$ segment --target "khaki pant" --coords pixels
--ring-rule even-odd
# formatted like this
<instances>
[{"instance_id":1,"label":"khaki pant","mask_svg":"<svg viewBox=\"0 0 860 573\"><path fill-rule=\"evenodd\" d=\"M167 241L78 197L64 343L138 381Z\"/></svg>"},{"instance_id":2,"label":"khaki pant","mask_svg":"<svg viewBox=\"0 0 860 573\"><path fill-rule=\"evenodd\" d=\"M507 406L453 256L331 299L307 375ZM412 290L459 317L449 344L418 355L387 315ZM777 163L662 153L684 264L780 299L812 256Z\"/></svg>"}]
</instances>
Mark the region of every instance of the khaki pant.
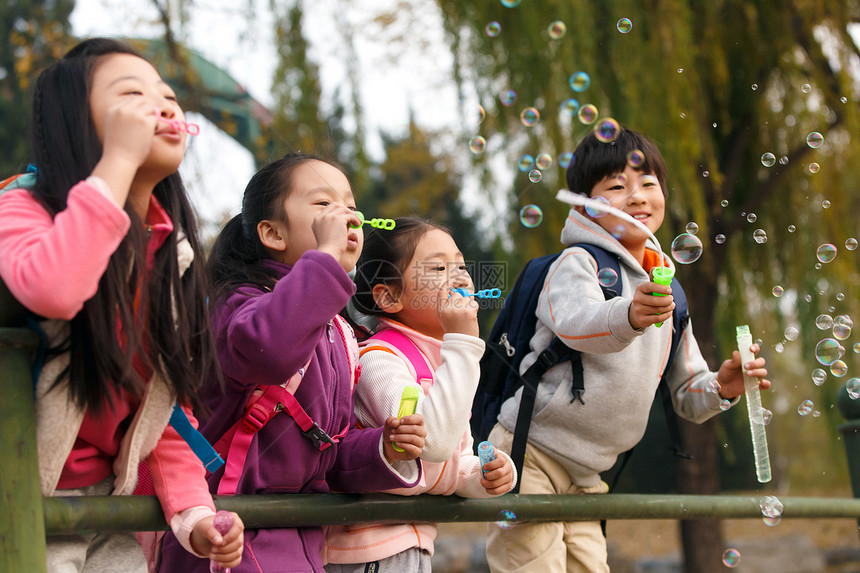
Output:
<instances>
[{"instance_id":1,"label":"khaki pant","mask_svg":"<svg viewBox=\"0 0 860 573\"><path fill-rule=\"evenodd\" d=\"M608 573L606 540L597 521L573 521L569 522L539 522L517 523L512 527L504 528L494 523L488 523L487 560L492 573L532 572L543 573ZM520 478L520 494L600 494L608 492L608 485L602 481L596 486L585 488L572 484L568 473L556 460L527 443L523 472ZM497 423L489 437L489 441L497 448L509 453L514 435Z\"/></svg>"}]
</instances>

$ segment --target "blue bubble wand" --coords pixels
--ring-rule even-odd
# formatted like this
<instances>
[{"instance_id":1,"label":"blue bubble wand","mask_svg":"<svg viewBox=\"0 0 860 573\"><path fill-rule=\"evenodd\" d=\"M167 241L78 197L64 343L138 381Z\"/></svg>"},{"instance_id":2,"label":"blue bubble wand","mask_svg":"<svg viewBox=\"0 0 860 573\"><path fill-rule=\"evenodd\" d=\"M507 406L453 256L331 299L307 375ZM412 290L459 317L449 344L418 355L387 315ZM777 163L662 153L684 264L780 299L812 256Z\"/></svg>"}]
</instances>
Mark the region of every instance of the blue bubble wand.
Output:
<instances>
[{"instance_id":1,"label":"blue bubble wand","mask_svg":"<svg viewBox=\"0 0 860 573\"><path fill-rule=\"evenodd\" d=\"M473 296L477 298L492 299L496 299L501 297L501 289L497 288L487 289L481 290L474 293L470 293L464 288L452 288L451 291L456 292L462 296L465 297Z\"/></svg>"}]
</instances>

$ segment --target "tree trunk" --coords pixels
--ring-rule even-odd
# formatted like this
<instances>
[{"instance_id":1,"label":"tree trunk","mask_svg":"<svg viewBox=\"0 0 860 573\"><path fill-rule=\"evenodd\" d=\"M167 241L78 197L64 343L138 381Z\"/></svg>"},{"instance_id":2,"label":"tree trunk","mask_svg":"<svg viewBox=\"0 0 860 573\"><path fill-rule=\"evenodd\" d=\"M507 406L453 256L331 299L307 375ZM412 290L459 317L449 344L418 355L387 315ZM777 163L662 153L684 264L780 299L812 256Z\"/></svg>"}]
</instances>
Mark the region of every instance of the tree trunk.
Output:
<instances>
[{"instance_id":1,"label":"tree trunk","mask_svg":"<svg viewBox=\"0 0 860 573\"><path fill-rule=\"evenodd\" d=\"M678 491L682 494L713 495L719 493L720 488L718 468L717 443L715 428L716 420L712 419L700 425L680 420L680 428L685 451L693 456L693 460L681 460L678 465L677 478ZM697 340L702 353L713 370L719 363L715 355L715 326L713 301L717 299L717 290L714 278L716 274L710 269L711 257L703 257L697 264L686 267L680 280L688 286L685 290ZM724 549L724 540L721 521L715 519L701 520L680 520L680 531L685 573L721 573L725 570L721 562L721 556Z\"/></svg>"}]
</instances>

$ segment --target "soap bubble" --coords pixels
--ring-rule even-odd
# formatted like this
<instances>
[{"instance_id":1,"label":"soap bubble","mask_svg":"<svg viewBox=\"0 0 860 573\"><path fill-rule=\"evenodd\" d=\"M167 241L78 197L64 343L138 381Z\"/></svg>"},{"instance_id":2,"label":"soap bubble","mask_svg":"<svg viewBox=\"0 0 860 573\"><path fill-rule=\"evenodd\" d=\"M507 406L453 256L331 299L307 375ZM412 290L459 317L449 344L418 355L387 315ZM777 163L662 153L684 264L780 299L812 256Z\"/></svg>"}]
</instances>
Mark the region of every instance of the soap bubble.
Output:
<instances>
[{"instance_id":1,"label":"soap bubble","mask_svg":"<svg viewBox=\"0 0 860 573\"><path fill-rule=\"evenodd\" d=\"M614 286L617 282L618 278L616 271L614 269L607 267L599 270L597 274L599 282L603 287L610 287Z\"/></svg>"},{"instance_id":2,"label":"soap bubble","mask_svg":"<svg viewBox=\"0 0 860 573\"><path fill-rule=\"evenodd\" d=\"M796 340L799 334L799 330L796 327L790 326L784 330L784 336L788 341L792 341Z\"/></svg>"},{"instance_id":3,"label":"soap bubble","mask_svg":"<svg viewBox=\"0 0 860 573\"><path fill-rule=\"evenodd\" d=\"M519 171L523 172L527 172L534 168L534 158L529 154L525 154L519 158L518 163L518 167Z\"/></svg>"},{"instance_id":4,"label":"soap bubble","mask_svg":"<svg viewBox=\"0 0 860 573\"><path fill-rule=\"evenodd\" d=\"M774 153L766 152L761 157L761 162L763 166L767 167L771 167L775 164L776 160Z\"/></svg>"},{"instance_id":5,"label":"soap bubble","mask_svg":"<svg viewBox=\"0 0 860 573\"><path fill-rule=\"evenodd\" d=\"M848 98L844 96L840 98L840 102L844 104L846 104L848 102Z\"/></svg>"},{"instance_id":6,"label":"soap bubble","mask_svg":"<svg viewBox=\"0 0 860 573\"><path fill-rule=\"evenodd\" d=\"M719 383L715 378L707 383L706 388L706 392L718 394L721 388Z\"/></svg>"},{"instance_id":7,"label":"soap bubble","mask_svg":"<svg viewBox=\"0 0 860 573\"><path fill-rule=\"evenodd\" d=\"M789 163L789 159L788 156L781 156L778 160L778 162L779 164L784 166L788 164Z\"/></svg>"},{"instance_id":8,"label":"soap bubble","mask_svg":"<svg viewBox=\"0 0 860 573\"><path fill-rule=\"evenodd\" d=\"M767 236L766 232L762 229L756 229L753 234L753 238L757 244L763 244L767 242Z\"/></svg>"},{"instance_id":9,"label":"soap bubble","mask_svg":"<svg viewBox=\"0 0 860 573\"><path fill-rule=\"evenodd\" d=\"M820 364L829 366L830 365L841 357L844 352L844 350L837 340L830 338L824 338L816 344L815 355L816 359Z\"/></svg>"},{"instance_id":10,"label":"soap bubble","mask_svg":"<svg viewBox=\"0 0 860 573\"><path fill-rule=\"evenodd\" d=\"M589 87L590 83L590 77L587 73L583 71L579 71L570 76L569 80L569 84L572 90L576 92L583 92Z\"/></svg>"},{"instance_id":11,"label":"soap bubble","mask_svg":"<svg viewBox=\"0 0 860 573\"><path fill-rule=\"evenodd\" d=\"M811 88L810 84L806 83L801 86L801 91L805 94L806 94L810 93L811 89Z\"/></svg>"},{"instance_id":12,"label":"soap bubble","mask_svg":"<svg viewBox=\"0 0 860 573\"><path fill-rule=\"evenodd\" d=\"M499 528L506 530L513 528L516 524L517 518L515 514L512 510L503 510L498 513L496 520L496 523Z\"/></svg>"},{"instance_id":13,"label":"soap bubble","mask_svg":"<svg viewBox=\"0 0 860 573\"><path fill-rule=\"evenodd\" d=\"M580 108L580 104L577 100L573 98L569 98L562 102L560 106L560 113L563 115L567 115L572 116L577 114Z\"/></svg>"},{"instance_id":14,"label":"soap bubble","mask_svg":"<svg viewBox=\"0 0 860 573\"><path fill-rule=\"evenodd\" d=\"M752 212L747 215L746 219L749 223L753 223L757 220L757 216L756 214Z\"/></svg>"},{"instance_id":15,"label":"soap bubble","mask_svg":"<svg viewBox=\"0 0 860 573\"><path fill-rule=\"evenodd\" d=\"M826 380L827 374L822 368L817 368L813 370L811 375L813 383L817 386L821 386Z\"/></svg>"},{"instance_id":16,"label":"soap bubble","mask_svg":"<svg viewBox=\"0 0 860 573\"><path fill-rule=\"evenodd\" d=\"M821 133L815 131L808 134L806 141L808 146L813 149L818 148L823 144L824 138Z\"/></svg>"},{"instance_id":17,"label":"soap bubble","mask_svg":"<svg viewBox=\"0 0 860 573\"><path fill-rule=\"evenodd\" d=\"M731 548L726 550L722 555L722 562L726 567L730 568L734 568L739 565L741 556L739 550Z\"/></svg>"},{"instance_id":18,"label":"soap bubble","mask_svg":"<svg viewBox=\"0 0 860 573\"><path fill-rule=\"evenodd\" d=\"M832 261L835 257L837 253L837 248L832 244L826 243L819 246L816 253L816 256L819 261L823 263L828 263Z\"/></svg>"},{"instance_id":19,"label":"soap bubble","mask_svg":"<svg viewBox=\"0 0 860 573\"><path fill-rule=\"evenodd\" d=\"M830 366L830 371L832 375L838 378L844 377L847 374L848 368L847 364L841 360L835 360Z\"/></svg>"},{"instance_id":20,"label":"soap bubble","mask_svg":"<svg viewBox=\"0 0 860 573\"><path fill-rule=\"evenodd\" d=\"M545 170L551 166L553 161L552 156L546 153L540 153L536 158L535 162L538 169Z\"/></svg>"},{"instance_id":21,"label":"soap bubble","mask_svg":"<svg viewBox=\"0 0 860 573\"><path fill-rule=\"evenodd\" d=\"M626 18L622 18L617 21L616 27L620 33L624 34L629 33L632 29L632 23L630 19Z\"/></svg>"},{"instance_id":22,"label":"soap bubble","mask_svg":"<svg viewBox=\"0 0 860 573\"><path fill-rule=\"evenodd\" d=\"M480 124L485 120L486 116L486 112L485 108L481 105L477 106L478 119L477 123Z\"/></svg>"},{"instance_id":23,"label":"soap bubble","mask_svg":"<svg viewBox=\"0 0 860 573\"><path fill-rule=\"evenodd\" d=\"M639 149L635 149L630 151L627 155L627 163L635 169L640 167L644 164L645 160L645 156L643 152Z\"/></svg>"},{"instance_id":24,"label":"soap bubble","mask_svg":"<svg viewBox=\"0 0 860 573\"><path fill-rule=\"evenodd\" d=\"M622 224L618 224L613 227L610 231L614 238L620 240L626 233L626 228Z\"/></svg>"},{"instance_id":25,"label":"soap bubble","mask_svg":"<svg viewBox=\"0 0 860 573\"><path fill-rule=\"evenodd\" d=\"M600 141L604 143L609 143L614 141L618 136L620 131L620 127L617 121L612 118L605 118L598 122L594 129L595 137Z\"/></svg>"},{"instance_id":26,"label":"soap bubble","mask_svg":"<svg viewBox=\"0 0 860 573\"><path fill-rule=\"evenodd\" d=\"M758 87L758 84L754 83L751 86L751 88L753 91L757 91Z\"/></svg>"},{"instance_id":27,"label":"soap bubble","mask_svg":"<svg viewBox=\"0 0 860 573\"><path fill-rule=\"evenodd\" d=\"M796 226L792 224L790 224L787 228L788 232L790 233L794 233L796 230Z\"/></svg>"},{"instance_id":28,"label":"soap bubble","mask_svg":"<svg viewBox=\"0 0 860 573\"><path fill-rule=\"evenodd\" d=\"M846 383L846 390L850 398L853 400L860 398L860 378L855 377L850 379Z\"/></svg>"},{"instance_id":29,"label":"soap bubble","mask_svg":"<svg viewBox=\"0 0 860 573\"><path fill-rule=\"evenodd\" d=\"M699 226L694 222L690 222L686 225L685 230L687 233L695 235L698 231L699 230Z\"/></svg>"},{"instance_id":30,"label":"soap bubble","mask_svg":"<svg viewBox=\"0 0 860 573\"><path fill-rule=\"evenodd\" d=\"M852 251L856 250L858 246L858 241L854 238L850 238L845 241L845 246L846 250L851 251Z\"/></svg>"},{"instance_id":31,"label":"soap bubble","mask_svg":"<svg viewBox=\"0 0 860 573\"><path fill-rule=\"evenodd\" d=\"M517 98L517 93L513 90L509 89L501 92L499 98L502 105L507 107L512 105L516 102Z\"/></svg>"},{"instance_id":32,"label":"soap bubble","mask_svg":"<svg viewBox=\"0 0 860 573\"><path fill-rule=\"evenodd\" d=\"M853 320L847 315L839 315L834 318L834 324L851 328L853 325Z\"/></svg>"},{"instance_id":33,"label":"soap bubble","mask_svg":"<svg viewBox=\"0 0 860 573\"><path fill-rule=\"evenodd\" d=\"M520 4L522 0L501 0L501 3L504 7L509 8L514 8L520 5Z\"/></svg>"},{"instance_id":34,"label":"soap bubble","mask_svg":"<svg viewBox=\"0 0 860 573\"><path fill-rule=\"evenodd\" d=\"M598 115L598 110L596 106L592 104L586 104L581 107L578 112L578 117L581 123L588 125L592 124L597 119Z\"/></svg>"},{"instance_id":35,"label":"soap bubble","mask_svg":"<svg viewBox=\"0 0 860 573\"><path fill-rule=\"evenodd\" d=\"M485 32L488 37L495 38L500 34L501 30L501 26L499 22L495 21L490 21L492 22L487 23L485 27Z\"/></svg>"},{"instance_id":36,"label":"soap bubble","mask_svg":"<svg viewBox=\"0 0 860 573\"><path fill-rule=\"evenodd\" d=\"M593 218L598 218L606 215L609 212L598 207L593 206L593 204L590 204L585 207L586 214ZM600 204L603 204L610 207L610 202L605 197L601 196L597 196L592 198L592 200Z\"/></svg>"},{"instance_id":37,"label":"soap bubble","mask_svg":"<svg viewBox=\"0 0 860 573\"><path fill-rule=\"evenodd\" d=\"M727 399L724 399L720 401L719 406L722 411L726 411L730 409L731 407L731 401Z\"/></svg>"},{"instance_id":38,"label":"soap bubble","mask_svg":"<svg viewBox=\"0 0 860 573\"><path fill-rule=\"evenodd\" d=\"M830 208L831 204L832 203L828 200L823 200L821 204L822 208L826 209Z\"/></svg>"},{"instance_id":39,"label":"soap bubble","mask_svg":"<svg viewBox=\"0 0 860 573\"><path fill-rule=\"evenodd\" d=\"M534 204L524 205L520 211L519 216L521 224L527 228L535 228L541 224L543 217L543 213L540 207Z\"/></svg>"},{"instance_id":40,"label":"soap bubble","mask_svg":"<svg viewBox=\"0 0 860 573\"><path fill-rule=\"evenodd\" d=\"M729 203L728 200L724 199L720 202L720 205L723 207L727 207Z\"/></svg>"},{"instance_id":41,"label":"soap bubble","mask_svg":"<svg viewBox=\"0 0 860 573\"><path fill-rule=\"evenodd\" d=\"M779 517L766 517L766 516L762 518L762 520L765 525L769 527L774 527L778 525L781 521L781 516Z\"/></svg>"},{"instance_id":42,"label":"soap bubble","mask_svg":"<svg viewBox=\"0 0 860 573\"><path fill-rule=\"evenodd\" d=\"M709 177L709 171L705 170L702 174L705 178Z\"/></svg>"},{"instance_id":43,"label":"soap bubble","mask_svg":"<svg viewBox=\"0 0 860 573\"><path fill-rule=\"evenodd\" d=\"M761 408L761 415L762 419L761 423L764 425L769 425L772 420L773 416L773 412L765 408Z\"/></svg>"},{"instance_id":44,"label":"soap bubble","mask_svg":"<svg viewBox=\"0 0 860 573\"><path fill-rule=\"evenodd\" d=\"M531 182L535 183L540 182L542 178L542 174L540 170L536 169L534 169L529 172L528 177Z\"/></svg>"},{"instance_id":45,"label":"soap bubble","mask_svg":"<svg viewBox=\"0 0 860 573\"><path fill-rule=\"evenodd\" d=\"M822 314L817 316L815 322L817 328L820 330L826 330L830 329L833 324L833 320L831 316L826 314Z\"/></svg>"},{"instance_id":46,"label":"soap bubble","mask_svg":"<svg viewBox=\"0 0 860 573\"><path fill-rule=\"evenodd\" d=\"M799 415L806 416L811 413L814 406L813 402L810 400L805 400L800 403L797 409Z\"/></svg>"},{"instance_id":47,"label":"soap bubble","mask_svg":"<svg viewBox=\"0 0 860 573\"><path fill-rule=\"evenodd\" d=\"M721 244L725 243L727 237L723 234L717 234L715 237L715 241L717 244Z\"/></svg>"},{"instance_id":48,"label":"soap bubble","mask_svg":"<svg viewBox=\"0 0 860 573\"><path fill-rule=\"evenodd\" d=\"M561 168L567 169L572 161L574 157L572 152L566 151L559 154L558 159L558 163Z\"/></svg>"},{"instance_id":49,"label":"soap bubble","mask_svg":"<svg viewBox=\"0 0 860 573\"><path fill-rule=\"evenodd\" d=\"M852 327L842 324L838 324L834 323L833 328L833 337L838 340L845 340L851 335Z\"/></svg>"},{"instance_id":50,"label":"soap bubble","mask_svg":"<svg viewBox=\"0 0 860 573\"><path fill-rule=\"evenodd\" d=\"M564 22L556 20L551 23L548 28L548 33L550 37L555 40L560 39L566 34L566 25Z\"/></svg>"},{"instance_id":51,"label":"soap bubble","mask_svg":"<svg viewBox=\"0 0 860 573\"><path fill-rule=\"evenodd\" d=\"M481 136L474 136L469 142L469 148L472 153L476 155L482 154L485 149L486 145L486 140Z\"/></svg>"},{"instance_id":52,"label":"soap bubble","mask_svg":"<svg viewBox=\"0 0 860 573\"><path fill-rule=\"evenodd\" d=\"M760 506L763 516L770 517L781 517L784 507L783 503L775 496L764 496L760 501Z\"/></svg>"},{"instance_id":53,"label":"soap bubble","mask_svg":"<svg viewBox=\"0 0 860 573\"><path fill-rule=\"evenodd\" d=\"M689 264L693 263L699 259L703 251L703 247L701 241L694 235L687 233L682 233L675 238L671 245L671 254L674 260L681 264Z\"/></svg>"},{"instance_id":54,"label":"soap bubble","mask_svg":"<svg viewBox=\"0 0 860 573\"><path fill-rule=\"evenodd\" d=\"M820 166L817 162L813 162L809 164L808 169L810 173L815 174L819 172L820 170Z\"/></svg>"},{"instance_id":55,"label":"soap bubble","mask_svg":"<svg viewBox=\"0 0 860 573\"><path fill-rule=\"evenodd\" d=\"M532 107L528 107L523 109L520 115L520 119L522 124L527 127L532 127L537 124L540 120L540 113L536 108Z\"/></svg>"},{"instance_id":56,"label":"soap bubble","mask_svg":"<svg viewBox=\"0 0 860 573\"><path fill-rule=\"evenodd\" d=\"M860 354L860 343L856 343L853 345L853 349L854 353L859 354Z\"/></svg>"},{"instance_id":57,"label":"soap bubble","mask_svg":"<svg viewBox=\"0 0 860 573\"><path fill-rule=\"evenodd\" d=\"M779 285L775 285L772 289L772 295L777 298L781 297L784 293L784 289L783 287Z\"/></svg>"}]
</instances>

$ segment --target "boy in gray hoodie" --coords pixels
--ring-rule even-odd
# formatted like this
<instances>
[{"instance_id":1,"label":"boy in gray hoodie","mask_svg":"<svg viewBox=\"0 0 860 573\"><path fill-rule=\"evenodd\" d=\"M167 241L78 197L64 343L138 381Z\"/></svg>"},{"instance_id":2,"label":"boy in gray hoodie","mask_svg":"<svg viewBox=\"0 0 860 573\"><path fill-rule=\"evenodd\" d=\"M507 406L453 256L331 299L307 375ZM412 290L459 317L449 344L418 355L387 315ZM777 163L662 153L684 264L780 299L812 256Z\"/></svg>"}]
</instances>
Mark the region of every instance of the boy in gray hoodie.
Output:
<instances>
[{"instance_id":1,"label":"boy in gray hoodie","mask_svg":"<svg viewBox=\"0 0 860 573\"><path fill-rule=\"evenodd\" d=\"M612 468L618 455L632 448L644 435L650 409L668 356L671 339L672 312L675 306L670 287L651 282L650 269L660 265L660 254L648 247L646 234L637 226L612 214L592 217L583 207L573 207L561 235L561 243L569 246L550 267L538 305L536 330L519 370L523 374L555 335L582 355L585 385L584 404L571 399L572 372L567 362L547 370L538 387L526 450L520 494L599 494L609 490L598 474ZM615 142L603 143L591 132L580 144L566 173L569 190L606 200L656 233L664 219L666 164L654 142L638 133L622 128ZM608 572L606 543L599 522L579 522L521 523L512 528L488 525L487 559L492 572ZM709 370L688 324L668 378L675 409L680 416L698 424L719 413L724 399L736 404L744 389L742 366L738 351L715 372ZM622 296L605 300L594 258L576 243L592 243L620 257ZM488 439L495 447L510 452L522 389L502 405L497 423ZM748 375L759 378L761 390L770 387L763 357L743 365ZM754 344L750 350L756 355L760 348ZM664 322L668 327L651 327Z\"/></svg>"}]
</instances>

